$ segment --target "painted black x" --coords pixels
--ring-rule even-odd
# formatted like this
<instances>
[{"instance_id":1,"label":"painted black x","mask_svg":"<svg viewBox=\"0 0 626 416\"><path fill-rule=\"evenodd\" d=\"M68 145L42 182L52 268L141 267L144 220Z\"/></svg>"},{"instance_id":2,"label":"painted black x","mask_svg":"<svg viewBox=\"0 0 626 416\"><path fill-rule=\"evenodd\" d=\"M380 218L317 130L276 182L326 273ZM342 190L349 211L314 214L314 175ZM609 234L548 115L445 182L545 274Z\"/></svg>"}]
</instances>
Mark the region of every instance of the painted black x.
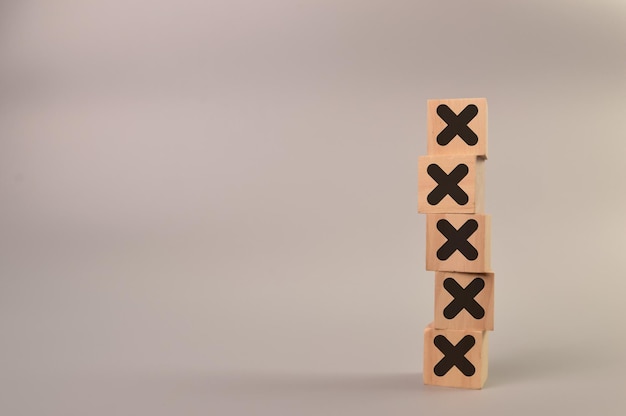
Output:
<instances>
[{"instance_id":1,"label":"painted black x","mask_svg":"<svg viewBox=\"0 0 626 416\"><path fill-rule=\"evenodd\" d=\"M445 318L452 319L458 315L463 309L467 310L470 315L476 319L482 319L485 315L485 309L475 300L475 296L479 294L485 286L483 278L477 277L464 288L457 283L457 281L449 277L443 281L443 286L454 298L444 309L443 314Z\"/></svg>"},{"instance_id":2,"label":"painted black x","mask_svg":"<svg viewBox=\"0 0 626 416\"><path fill-rule=\"evenodd\" d=\"M452 345L444 335L437 335L434 339L434 344L445 356L435 365L434 370L435 375L440 376L444 376L451 368L455 366L466 376L472 376L475 372L475 366L464 356L475 344L475 339L473 336L469 335L464 336L456 345Z\"/></svg>"},{"instance_id":3,"label":"painted black x","mask_svg":"<svg viewBox=\"0 0 626 416\"><path fill-rule=\"evenodd\" d=\"M445 104L442 104L437 107L437 113L443 121L447 122L447 125L438 135L436 140L439 145L445 146L458 135L464 142L470 146L476 145L478 141L478 137L468 125L471 120L478 114L478 109L476 105L472 104L465 107L458 115Z\"/></svg>"},{"instance_id":4,"label":"painted black x","mask_svg":"<svg viewBox=\"0 0 626 416\"><path fill-rule=\"evenodd\" d=\"M457 250L469 260L476 260L478 256L478 252L474 246L467 240L478 228L478 224L476 220L472 219L467 220L458 230L445 219L442 219L437 222L437 229L447 238L447 242L442 245L438 250L436 254L439 260L446 260Z\"/></svg>"},{"instance_id":5,"label":"painted black x","mask_svg":"<svg viewBox=\"0 0 626 416\"><path fill-rule=\"evenodd\" d=\"M437 182L437 186L431 191L427 197L428 204L434 205L438 204L448 194L458 205L465 205L469 200L467 193L458 185L461 180L467 176L469 169L466 164L458 164L448 175L436 164L430 164L427 168L427 172L431 178Z\"/></svg>"}]
</instances>

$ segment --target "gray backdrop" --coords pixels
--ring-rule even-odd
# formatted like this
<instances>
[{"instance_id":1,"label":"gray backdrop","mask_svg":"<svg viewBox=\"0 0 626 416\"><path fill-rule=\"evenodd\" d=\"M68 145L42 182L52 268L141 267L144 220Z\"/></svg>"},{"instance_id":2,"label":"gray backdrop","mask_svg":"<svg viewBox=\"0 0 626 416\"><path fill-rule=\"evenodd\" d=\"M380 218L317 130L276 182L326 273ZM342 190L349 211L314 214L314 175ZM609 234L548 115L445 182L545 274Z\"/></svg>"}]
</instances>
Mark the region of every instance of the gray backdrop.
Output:
<instances>
[{"instance_id":1,"label":"gray backdrop","mask_svg":"<svg viewBox=\"0 0 626 416\"><path fill-rule=\"evenodd\" d=\"M622 1L232 1L6 1L0 3L0 410L3 415L303 415L540 414L625 414L626 179L624 117L626 106L626 4ZM433 318L433 273L424 270L425 217L416 213L416 157L425 153L427 98L488 97L490 157L487 163L487 212L493 216L493 267L496 273L496 331L491 334L490 377L483 391L466 391L422 386L422 330Z\"/></svg>"}]
</instances>

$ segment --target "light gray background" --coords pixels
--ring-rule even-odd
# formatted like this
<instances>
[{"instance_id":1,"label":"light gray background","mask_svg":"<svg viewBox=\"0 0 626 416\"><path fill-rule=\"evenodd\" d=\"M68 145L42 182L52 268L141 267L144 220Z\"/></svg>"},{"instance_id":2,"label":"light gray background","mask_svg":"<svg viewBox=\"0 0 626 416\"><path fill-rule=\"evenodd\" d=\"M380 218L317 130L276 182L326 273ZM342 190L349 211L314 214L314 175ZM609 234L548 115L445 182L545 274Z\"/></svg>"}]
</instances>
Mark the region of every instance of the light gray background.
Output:
<instances>
[{"instance_id":1,"label":"light gray background","mask_svg":"<svg viewBox=\"0 0 626 416\"><path fill-rule=\"evenodd\" d=\"M91 1L2 1L0 7L0 413L6 415L268 415L577 414L623 415L626 409L625 349L626 147L626 4L621 1L210 1ZM424 271L425 217L416 213L416 160L424 152L427 98L488 97L490 156L487 165L487 210L493 217L493 266L496 273L496 331L491 334L490 377L484 390L476 392L422 386L422 330L433 318L433 273Z\"/></svg>"}]
</instances>

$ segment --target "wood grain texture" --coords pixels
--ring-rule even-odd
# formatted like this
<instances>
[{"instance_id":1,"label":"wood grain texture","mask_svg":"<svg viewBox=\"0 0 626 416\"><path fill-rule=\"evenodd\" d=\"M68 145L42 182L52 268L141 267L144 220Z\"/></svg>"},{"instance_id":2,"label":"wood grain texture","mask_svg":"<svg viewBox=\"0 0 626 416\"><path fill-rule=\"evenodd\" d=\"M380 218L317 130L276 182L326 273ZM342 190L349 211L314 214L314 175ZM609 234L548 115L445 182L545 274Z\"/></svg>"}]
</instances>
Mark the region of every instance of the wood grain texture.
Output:
<instances>
[{"instance_id":1,"label":"wood grain texture","mask_svg":"<svg viewBox=\"0 0 626 416\"><path fill-rule=\"evenodd\" d=\"M484 211L484 160L475 156L443 155L445 156L422 156L418 158L418 213L480 213ZM465 177L458 182L458 186L464 191L468 198L467 202L463 204L456 201L451 195L447 195L436 203L429 202L429 195L436 189L439 184L428 172L430 165L435 165L449 175L457 168L462 165L467 166L468 172Z\"/></svg>"},{"instance_id":2,"label":"wood grain texture","mask_svg":"<svg viewBox=\"0 0 626 416\"><path fill-rule=\"evenodd\" d=\"M423 378L425 384L431 385L471 389L481 389L484 385L488 376L488 332L475 330L435 329L431 323L424 331L424 363ZM457 366L453 366L445 375L437 375L435 372L435 366L444 358L444 354L440 350L435 344L435 337L442 336L453 345L457 345L462 339L468 335L474 338L475 342L471 349L463 355L475 368L475 373L469 376L462 373Z\"/></svg>"},{"instance_id":3,"label":"wood grain texture","mask_svg":"<svg viewBox=\"0 0 626 416\"><path fill-rule=\"evenodd\" d=\"M491 272L491 217L486 214L426 214L426 270L433 271L439 271L481 273ZM448 238L438 228L438 224L441 219L443 223L448 223L458 230L469 222L477 221L477 228L466 240L475 248L478 256L474 259L469 259L459 250L454 251L448 258L438 258L437 252L448 242Z\"/></svg>"},{"instance_id":4,"label":"wood grain texture","mask_svg":"<svg viewBox=\"0 0 626 416\"><path fill-rule=\"evenodd\" d=\"M448 272L435 272L435 297L434 306L435 312L433 326L437 329L494 330L494 273L470 273ZM469 291L473 288L468 286L477 279L482 279L484 286L475 296L472 296L473 300L482 308L484 315L479 318L475 316L475 311L464 308L454 316L450 316L451 309L454 313L457 308L450 307L451 303L455 301L455 297L446 288L444 283L447 279L451 279L464 289Z\"/></svg>"},{"instance_id":5,"label":"wood grain texture","mask_svg":"<svg viewBox=\"0 0 626 416\"><path fill-rule=\"evenodd\" d=\"M488 121L487 112L487 100L484 98L470 98L468 99L438 99L428 100L427 105L427 149L429 155L474 155L484 158L488 158L488 144L487 125ZM473 145L469 145L458 136L454 138L448 143L444 145L437 143L437 137L449 124L436 112L440 105L448 106L454 113L458 115L469 105L476 105L478 112L467 125L478 137L477 143Z\"/></svg>"}]
</instances>

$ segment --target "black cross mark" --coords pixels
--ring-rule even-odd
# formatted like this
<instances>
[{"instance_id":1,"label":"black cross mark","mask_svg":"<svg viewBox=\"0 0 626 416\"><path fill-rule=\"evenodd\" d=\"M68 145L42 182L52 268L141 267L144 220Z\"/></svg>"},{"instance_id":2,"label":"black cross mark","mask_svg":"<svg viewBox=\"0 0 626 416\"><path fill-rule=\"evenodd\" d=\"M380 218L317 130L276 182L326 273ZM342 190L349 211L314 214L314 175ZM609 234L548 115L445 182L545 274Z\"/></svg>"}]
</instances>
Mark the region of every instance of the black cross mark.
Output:
<instances>
[{"instance_id":1,"label":"black cross mark","mask_svg":"<svg viewBox=\"0 0 626 416\"><path fill-rule=\"evenodd\" d=\"M437 113L443 121L447 122L447 125L438 135L436 140L439 145L445 146L458 135L464 142L470 146L476 145L478 141L478 137L468 125L471 120L478 114L478 109L476 105L472 104L465 107L458 115L445 104L442 104L437 107Z\"/></svg>"},{"instance_id":2,"label":"black cross mark","mask_svg":"<svg viewBox=\"0 0 626 416\"><path fill-rule=\"evenodd\" d=\"M478 252L474 246L467 240L478 228L478 224L476 220L472 219L467 220L458 230L445 219L442 219L437 222L437 229L447 238L447 242L442 245L438 250L436 254L438 259L443 261L446 260L457 250L469 260L476 260L478 256Z\"/></svg>"},{"instance_id":3,"label":"black cross mark","mask_svg":"<svg viewBox=\"0 0 626 416\"><path fill-rule=\"evenodd\" d=\"M443 314L445 318L452 319L458 315L463 309L466 309L470 315L476 319L482 319L485 315L485 311L481 305L475 300L475 296L479 294L485 286L483 278L477 277L464 288L457 283L454 279L449 277L444 280L443 286L454 298L450 304L444 308Z\"/></svg>"},{"instance_id":4,"label":"black cross mark","mask_svg":"<svg viewBox=\"0 0 626 416\"><path fill-rule=\"evenodd\" d=\"M469 200L467 193L458 185L461 180L466 177L469 172L469 167L465 164L458 164L448 175L436 164L430 164L427 168L427 173L437 182L437 186L431 191L427 197L428 204L434 205L438 204L448 194L458 205L465 205Z\"/></svg>"},{"instance_id":5,"label":"black cross mark","mask_svg":"<svg viewBox=\"0 0 626 416\"><path fill-rule=\"evenodd\" d=\"M437 335L434 339L434 344L445 356L435 365L434 370L435 375L440 376L444 376L454 365L466 376L471 376L475 374L475 366L464 356L475 344L475 339L473 336L469 335L464 336L456 345L452 345L444 335Z\"/></svg>"}]
</instances>

